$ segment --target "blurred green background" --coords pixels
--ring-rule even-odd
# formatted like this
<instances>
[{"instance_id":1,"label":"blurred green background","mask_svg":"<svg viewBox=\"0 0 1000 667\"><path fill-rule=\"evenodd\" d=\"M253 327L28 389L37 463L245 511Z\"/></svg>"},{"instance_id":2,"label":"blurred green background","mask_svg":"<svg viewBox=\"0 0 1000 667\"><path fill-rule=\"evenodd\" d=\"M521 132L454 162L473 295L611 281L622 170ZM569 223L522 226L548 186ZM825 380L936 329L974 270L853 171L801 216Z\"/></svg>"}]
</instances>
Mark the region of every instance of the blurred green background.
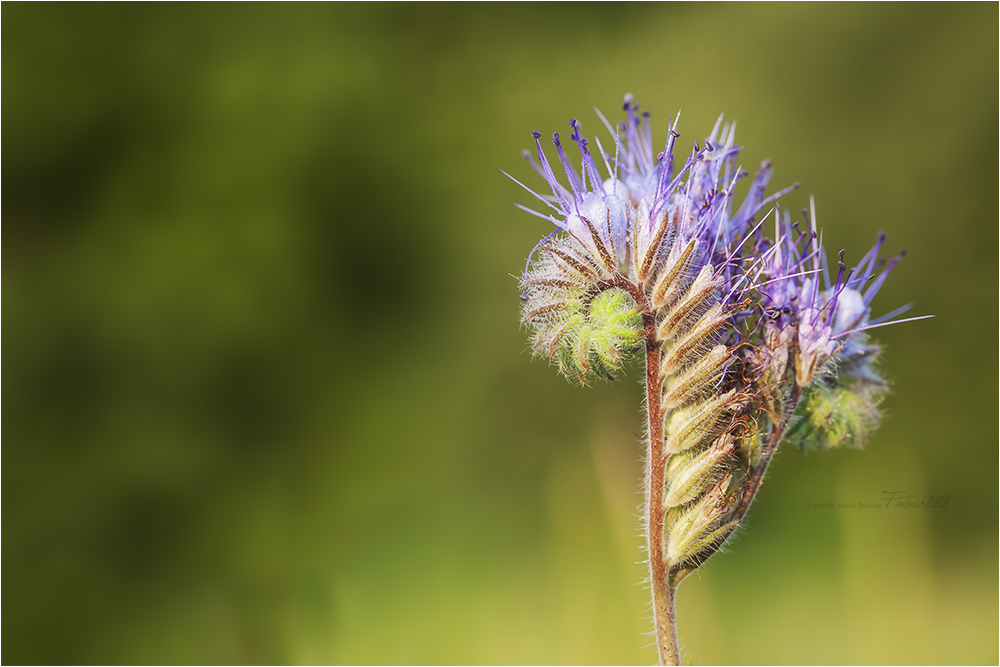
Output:
<instances>
[{"instance_id":1,"label":"blurred green background","mask_svg":"<svg viewBox=\"0 0 1000 667\"><path fill-rule=\"evenodd\" d=\"M745 166L773 157L776 186L803 182L784 204L797 212L814 193L828 247L857 260L885 227L889 252L910 249L876 301L876 315L911 300L936 319L879 330L894 390L885 403L887 420L866 451L779 455L742 536L679 590L680 634L691 663L997 663L998 656L997 360L991 303L997 303L998 5L135 5L6 4L3 13L3 358L3 662L20 663L653 663L638 525L641 390L634 367L624 381L581 390L529 356L514 277L547 224L513 208L528 197L498 170L541 185L520 157L533 129L565 131L570 116L583 120L585 135L604 134L592 106L614 117L627 91L653 112L654 141L663 141L667 117L681 107L684 142L704 138L721 110L738 121ZM810 503L880 502L886 490L951 495L947 510L815 510Z\"/></svg>"}]
</instances>

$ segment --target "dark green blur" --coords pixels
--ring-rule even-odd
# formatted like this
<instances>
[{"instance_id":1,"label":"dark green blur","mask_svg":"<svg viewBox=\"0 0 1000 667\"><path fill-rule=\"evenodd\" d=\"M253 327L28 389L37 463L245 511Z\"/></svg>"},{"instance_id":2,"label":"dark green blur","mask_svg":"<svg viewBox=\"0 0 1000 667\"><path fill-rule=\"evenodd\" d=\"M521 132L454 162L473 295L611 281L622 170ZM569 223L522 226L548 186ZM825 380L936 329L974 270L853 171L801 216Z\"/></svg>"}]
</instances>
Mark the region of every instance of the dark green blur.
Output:
<instances>
[{"instance_id":1,"label":"dark green blur","mask_svg":"<svg viewBox=\"0 0 1000 667\"><path fill-rule=\"evenodd\" d=\"M998 5L949 5L76 5L7 3L2 31L3 406L3 663L653 663L638 530L641 374L585 390L529 355L513 276L548 225L512 207L531 199L498 170L542 186L520 157L533 129L566 132L569 117L581 119L585 135L605 135L592 106L614 118L626 91L652 112L654 141L663 141L667 117L682 107L681 142L701 140L722 111L738 121L745 166L774 159L774 185L803 184L784 204L797 212L814 193L828 248L857 261L885 227L888 253L910 250L876 300L876 316L914 299L913 314L937 318L878 330L892 384L883 425L864 450L779 454L742 534L678 592L682 645L691 663L993 663L998 662L997 355L991 323L997 294ZM946 509L829 507L883 501L885 492L950 496Z\"/></svg>"}]
</instances>

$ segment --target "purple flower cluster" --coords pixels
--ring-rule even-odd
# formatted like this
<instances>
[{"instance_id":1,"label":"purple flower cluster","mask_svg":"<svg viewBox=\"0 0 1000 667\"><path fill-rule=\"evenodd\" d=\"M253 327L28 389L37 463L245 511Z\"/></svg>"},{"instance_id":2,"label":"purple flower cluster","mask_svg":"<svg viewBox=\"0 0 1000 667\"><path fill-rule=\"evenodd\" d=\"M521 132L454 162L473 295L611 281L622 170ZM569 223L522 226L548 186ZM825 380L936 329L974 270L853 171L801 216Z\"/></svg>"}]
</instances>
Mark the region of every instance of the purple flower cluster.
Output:
<instances>
[{"instance_id":1,"label":"purple flower cluster","mask_svg":"<svg viewBox=\"0 0 1000 667\"><path fill-rule=\"evenodd\" d=\"M624 104L625 120L613 125L597 110L612 139L609 151L595 137L596 151L580 131L580 123L571 118L569 138L579 157L571 159L558 132L551 135L559 160L551 163L542 147L542 134L535 130L536 154L525 151L525 158L545 180L552 194L541 194L514 179L543 205L545 212L517 206L556 225L556 229L533 249L525 269L526 276L536 250L562 231L596 257L599 242L612 251L622 276L648 287L653 272L671 250L694 244L686 269L692 276L708 265L721 283L719 300L733 315L734 330L763 308L780 325L794 323L796 331L796 379L801 386L808 385L827 361L862 344L861 331L886 324L909 305L878 319L870 319L872 300L901 256L894 258L880 274L878 253L885 240L884 233L855 269L847 270L841 258L837 279L832 283L814 212L803 227L773 208L775 237L767 238L763 229L773 210L764 209L799 185L764 196L773 171L769 161L763 162L740 206L734 206L736 184L749 175L736 164L740 148L735 143L735 123L724 125L722 115L701 147L696 141L682 160L675 160L678 118L672 118L662 151L655 152L648 113L642 113L630 94ZM749 297L759 297L757 310L738 307Z\"/></svg>"},{"instance_id":2,"label":"purple flower cluster","mask_svg":"<svg viewBox=\"0 0 1000 667\"><path fill-rule=\"evenodd\" d=\"M808 386L826 362L839 356L845 363L873 356L869 347L864 345L863 331L879 326L913 306L909 304L875 320L870 319L872 301L890 273L904 255L902 250L879 274L877 270L886 264L886 259L878 260L878 254L886 239L885 233L880 231L876 243L856 267L846 268L841 250L836 280L831 283L830 269L822 242L822 233L817 231L815 209L813 203L810 212L802 211L810 226L802 230L797 222L793 224L786 210L783 220L775 211L775 241L758 283L761 292L767 299L773 319L778 326L794 325L797 336L796 382L803 387ZM865 364L850 363L846 369L851 374L877 381Z\"/></svg>"},{"instance_id":3,"label":"purple flower cluster","mask_svg":"<svg viewBox=\"0 0 1000 667\"><path fill-rule=\"evenodd\" d=\"M572 118L570 139L581 153L579 170L567 155L558 132L551 137L559 156L558 170L569 184L564 186L542 148L540 131L533 132L537 148L537 159L525 150L525 157L547 182L552 194L543 196L512 178L550 210L548 214L517 206L552 223L591 250L596 250L585 220L593 222L603 242L615 249L621 271L634 279L646 252L660 253L679 243L683 247L693 240L697 246L690 265L695 270L708 263L718 266L730 285L739 274L739 246L762 208L798 186L794 185L765 199L764 192L773 171L766 162L755 178L743 204L733 213L733 192L738 181L747 175L735 165L740 147L734 145L735 124L722 125L722 116L702 148L696 143L678 168L674 155L677 119L673 119L663 150L654 155L648 112L640 115L638 105L627 95L625 103L626 120L614 127L597 111L612 137L614 153L604 151L599 139L595 139L606 176L602 177L588 140L580 135L580 124ZM673 218L678 222L666 238L658 235L659 228ZM659 247L650 247L659 236ZM740 295L750 287L746 284Z\"/></svg>"}]
</instances>

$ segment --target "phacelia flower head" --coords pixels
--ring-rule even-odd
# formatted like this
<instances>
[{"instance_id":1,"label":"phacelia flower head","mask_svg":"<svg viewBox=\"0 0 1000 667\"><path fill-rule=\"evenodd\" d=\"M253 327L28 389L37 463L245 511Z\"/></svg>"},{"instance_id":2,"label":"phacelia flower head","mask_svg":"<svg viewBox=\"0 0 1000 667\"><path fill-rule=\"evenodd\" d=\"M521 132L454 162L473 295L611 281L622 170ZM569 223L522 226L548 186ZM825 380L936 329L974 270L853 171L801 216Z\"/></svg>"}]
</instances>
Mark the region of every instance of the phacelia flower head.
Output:
<instances>
[{"instance_id":1,"label":"phacelia flower head","mask_svg":"<svg viewBox=\"0 0 1000 667\"><path fill-rule=\"evenodd\" d=\"M866 331L885 324L908 307L873 320L871 303L900 257L883 269L878 257L885 234L855 268L846 268L841 251L833 281L813 206L801 226L771 204L798 185L767 195L772 166L764 161L739 204L734 193L738 182L750 175L739 167L734 124L723 125L721 116L704 142L680 148L677 118L671 119L661 143L655 143L649 117L626 95L623 120L612 123L598 113L608 132L607 148L582 136L580 122L570 119L568 142L555 132L547 153L541 131L532 132L536 148L524 156L549 186L542 194L520 183L536 200L536 210L518 205L555 226L530 253L520 283L524 322L531 328L534 354L550 358L569 378L613 377L630 355L644 352L648 451L644 516L658 650L664 664L680 664L675 631L671 631L673 588L717 550L741 522L781 441L814 448L861 443L878 424L878 404L885 386L877 371L878 347L868 340Z\"/></svg>"},{"instance_id":2,"label":"phacelia flower head","mask_svg":"<svg viewBox=\"0 0 1000 667\"><path fill-rule=\"evenodd\" d=\"M523 321L533 329L533 352L554 359L563 373L583 381L590 375L611 377L650 334L667 343L697 324L697 335L688 353L706 355L717 345L727 346L725 375L738 368L742 386L757 385L770 418L777 421L788 406L767 397L790 378L803 390L820 377L841 372L874 385L885 385L872 368L877 351L863 333L906 309L872 320L871 302L901 255L880 272L879 251L885 240L884 233L856 267L848 270L841 259L833 282L815 215L804 211L805 223L793 223L787 211L783 214L772 204L799 185L766 194L773 171L769 160L762 163L741 203L735 197L736 184L750 175L739 166L734 124L724 124L721 116L705 140L680 149L677 117L670 120L659 150L655 146L650 119L628 95L623 105L624 119L613 124L596 111L608 133L606 149L600 138L584 138L579 121L570 118L568 142L557 132L551 135L553 160L545 149L541 131L532 132L536 148L523 154L549 187L543 194L515 180L537 200L535 208L517 206L555 225L531 252L522 277ZM738 345L758 342L755 353L737 351Z\"/></svg>"}]
</instances>

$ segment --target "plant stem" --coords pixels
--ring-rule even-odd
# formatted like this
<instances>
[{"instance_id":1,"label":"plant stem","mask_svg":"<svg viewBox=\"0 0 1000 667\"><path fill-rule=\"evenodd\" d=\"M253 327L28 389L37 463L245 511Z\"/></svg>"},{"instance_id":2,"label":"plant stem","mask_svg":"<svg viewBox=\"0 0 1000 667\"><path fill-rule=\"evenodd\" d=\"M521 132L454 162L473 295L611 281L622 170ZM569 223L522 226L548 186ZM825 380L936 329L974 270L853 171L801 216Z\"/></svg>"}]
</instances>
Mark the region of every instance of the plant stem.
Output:
<instances>
[{"instance_id":1,"label":"plant stem","mask_svg":"<svg viewBox=\"0 0 1000 667\"><path fill-rule=\"evenodd\" d=\"M681 661L676 624L675 601L675 594L676 588L668 581L658 588L654 588L654 612L656 616L656 623L657 645L661 665L680 665Z\"/></svg>"},{"instance_id":2,"label":"plant stem","mask_svg":"<svg viewBox=\"0 0 1000 667\"><path fill-rule=\"evenodd\" d=\"M660 368L661 345L655 338L655 316L646 316L646 400L648 444L645 487L646 495L646 515L647 551L649 559L650 579L653 596L654 625L660 665L680 665L680 658L677 636L674 596L674 588L671 584L663 552L663 537L665 510L663 503L666 462L664 447L664 422Z\"/></svg>"}]
</instances>

